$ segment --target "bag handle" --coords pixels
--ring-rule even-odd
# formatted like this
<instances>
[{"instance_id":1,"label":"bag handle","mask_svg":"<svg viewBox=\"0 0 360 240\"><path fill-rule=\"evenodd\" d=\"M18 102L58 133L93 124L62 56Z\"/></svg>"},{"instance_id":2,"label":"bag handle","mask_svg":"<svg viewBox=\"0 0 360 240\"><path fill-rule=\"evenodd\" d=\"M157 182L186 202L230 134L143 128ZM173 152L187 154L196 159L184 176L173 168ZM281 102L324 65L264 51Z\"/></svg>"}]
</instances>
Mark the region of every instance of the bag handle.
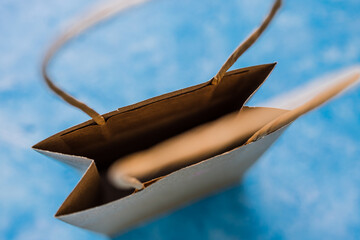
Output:
<instances>
[{"instance_id":1,"label":"bag handle","mask_svg":"<svg viewBox=\"0 0 360 240\"><path fill-rule=\"evenodd\" d=\"M105 125L105 119L96 111L74 97L64 91L55 84L48 74L48 66L53 57L60 49L63 46L68 42L91 27L111 17L120 12L148 1L150 0L128 0L126 1L118 1L112 2L104 6L100 7L94 12L91 13L66 31L54 41L46 53L42 63L42 75L45 82L51 90L69 104L81 110L88 115L99 125ZM244 41L239 45L222 66L219 71L211 81L211 84L216 85L221 81L227 71L248 48L255 42L268 26L271 21L280 7L283 0L275 0L275 1L270 12L259 27Z\"/></svg>"},{"instance_id":2,"label":"bag handle","mask_svg":"<svg viewBox=\"0 0 360 240\"><path fill-rule=\"evenodd\" d=\"M309 100L302 104L281 115L270 122L264 126L256 132L247 140L246 144L253 142L271 133L292 122L301 116L309 112L318 107L350 87L358 82L360 78L360 73L359 69L355 69L355 71L348 74L337 79L335 78L336 82L328 85L332 86L328 87L324 83L316 89L319 93ZM293 99L297 95L301 95L302 92L298 93L294 93ZM284 101L289 101L289 99L284 99ZM288 94L285 95L287 98ZM304 100L303 98L299 101ZM325 90L324 87L327 87Z\"/></svg>"},{"instance_id":3,"label":"bag handle","mask_svg":"<svg viewBox=\"0 0 360 240\"><path fill-rule=\"evenodd\" d=\"M222 66L211 82L211 83L215 85L219 83L224 76L227 71L250 46L256 42L256 41L268 26L271 21L278 11L282 4L282 0L276 0L273 5L269 13L263 21L261 25L250 34L235 50L229 57L225 63Z\"/></svg>"}]
</instances>

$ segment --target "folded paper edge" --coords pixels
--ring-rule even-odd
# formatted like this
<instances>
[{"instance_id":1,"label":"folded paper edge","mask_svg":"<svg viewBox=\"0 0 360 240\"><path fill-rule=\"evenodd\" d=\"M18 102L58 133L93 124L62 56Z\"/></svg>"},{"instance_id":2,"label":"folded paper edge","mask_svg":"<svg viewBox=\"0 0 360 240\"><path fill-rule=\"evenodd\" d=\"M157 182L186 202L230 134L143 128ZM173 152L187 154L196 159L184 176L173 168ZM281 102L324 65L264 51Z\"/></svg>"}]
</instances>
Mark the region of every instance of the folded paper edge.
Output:
<instances>
[{"instance_id":1,"label":"folded paper edge","mask_svg":"<svg viewBox=\"0 0 360 240\"><path fill-rule=\"evenodd\" d=\"M57 160L74 168L82 173L85 173L91 164L95 160L86 157L61 153L47 150L39 149L35 147L31 147L33 149L41 154L53 159Z\"/></svg>"}]
</instances>

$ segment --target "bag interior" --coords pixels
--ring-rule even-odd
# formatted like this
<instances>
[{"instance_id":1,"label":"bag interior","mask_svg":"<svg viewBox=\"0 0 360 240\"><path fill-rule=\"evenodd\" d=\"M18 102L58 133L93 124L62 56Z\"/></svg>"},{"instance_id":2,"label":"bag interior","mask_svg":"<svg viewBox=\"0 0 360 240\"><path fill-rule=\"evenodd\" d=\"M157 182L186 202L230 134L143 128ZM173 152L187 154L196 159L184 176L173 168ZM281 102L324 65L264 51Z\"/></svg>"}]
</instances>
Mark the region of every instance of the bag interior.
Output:
<instances>
[{"instance_id":1,"label":"bag interior","mask_svg":"<svg viewBox=\"0 0 360 240\"><path fill-rule=\"evenodd\" d=\"M240 110L244 104L260 86L274 68L275 64L266 64L235 70L227 73L218 85L212 85L210 81L205 83L170 93L119 109L103 115L106 121L105 126L99 126L91 120L56 134L36 144L33 148L71 155L83 156L94 160L101 179L96 200L92 205L98 205L110 202L133 193L133 190L121 190L114 187L107 181L106 172L110 165L118 159L130 154L147 149L161 142L205 123L213 121L230 113ZM177 170L169 168L155 174L150 173L139 180L146 182L166 175ZM244 142L238 142L228 148L240 146ZM177 168L187 167L184 165ZM196 159L200 161L204 159Z\"/></svg>"}]
</instances>

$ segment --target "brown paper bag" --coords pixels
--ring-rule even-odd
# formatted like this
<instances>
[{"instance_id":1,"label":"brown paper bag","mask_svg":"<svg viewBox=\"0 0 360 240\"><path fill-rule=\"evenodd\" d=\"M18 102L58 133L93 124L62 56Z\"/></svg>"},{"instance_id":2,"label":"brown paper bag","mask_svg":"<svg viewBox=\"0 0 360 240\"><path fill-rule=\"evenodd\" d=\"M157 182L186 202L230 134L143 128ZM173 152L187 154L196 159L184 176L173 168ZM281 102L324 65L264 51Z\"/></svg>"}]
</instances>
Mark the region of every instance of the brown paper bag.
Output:
<instances>
[{"instance_id":1,"label":"brown paper bag","mask_svg":"<svg viewBox=\"0 0 360 240\"><path fill-rule=\"evenodd\" d=\"M205 83L163 95L101 115L61 90L51 80L47 74L46 67L53 55L64 43L93 24L119 11L145 1L137 0L111 6L100 10L59 38L50 49L45 58L43 66L43 74L48 86L66 101L90 115L93 119L58 133L40 142L33 147L36 151L77 168L83 175L80 181L61 206L55 216L66 222L93 231L112 236L151 218L217 191L238 182L243 174L271 145L296 118L318 106L345 89L350 87L358 80L360 70L356 68L346 72L329 83L323 81L310 89L305 88L298 92L269 102L267 107L247 107L243 106L262 84L273 69L276 64L268 64L250 67L227 72L240 55L253 43L264 30L280 6L281 1L276 1L273 7L261 26L242 44L237 48L213 79Z\"/></svg>"}]
</instances>

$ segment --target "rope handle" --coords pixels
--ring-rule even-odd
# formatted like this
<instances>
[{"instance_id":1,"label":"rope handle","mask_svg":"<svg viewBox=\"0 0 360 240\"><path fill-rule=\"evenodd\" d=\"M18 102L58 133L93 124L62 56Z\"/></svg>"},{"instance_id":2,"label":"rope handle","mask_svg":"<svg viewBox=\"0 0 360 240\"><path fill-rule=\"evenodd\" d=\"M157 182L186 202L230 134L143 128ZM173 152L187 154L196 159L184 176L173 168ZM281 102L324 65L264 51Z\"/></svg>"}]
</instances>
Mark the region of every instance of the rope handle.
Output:
<instances>
[{"instance_id":1,"label":"rope handle","mask_svg":"<svg viewBox=\"0 0 360 240\"><path fill-rule=\"evenodd\" d=\"M217 84L221 81L227 71L249 47L253 45L260 36L268 26L271 21L274 17L281 6L282 5L282 1L280 0L276 0L273 5L271 10L262 23L257 29L255 29L253 33L248 36L248 38L243 41L235 50L229 57L225 63L222 66L219 71L215 76L212 81L212 84L216 85Z\"/></svg>"},{"instance_id":2,"label":"rope handle","mask_svg":"<svg viewBox=\"0 0 360 240\"><path fill-rule=\"evenodd\" d=\"M99 125L105 125L106 123L102 115L64 91L55 84L48 74L48 66L54 56L61 48L63 46L71 40L88 29L120 12L146 2L150 0L128 0L126 1L115 1L97 8L97 9L86 17L79 21L56 39L47 51L42 63L42 75L45 82L50 89L67 103L81 110L89 116ZM267 27L275 15L281 4L282 0L276 0L270 12L261 25L243 42L239 45L222 66L219 71L211 81L211 84L216 85L221 81L227 71L237 60L259 37Z\"/></svg>"},{"instance_id":3,"label":"rope handle","mask_svg":"<svg viewBox=\"0 0 360 240\"><path fill-rule=\"evenodd\" d=\"M360 72L356 72L344 78L341 78L339 82L328 88L322 91L311 99L303 104L278 117L264 126L256 132L247 140L246 144L250 143L257 140L270 133L275 131L297 119L299 117L318 107L330 99L334 97L358 81L360 77Z\"/></svg>"},{"instance_id":4,"label":"rope handle","mask_svg":"<svg viewBox=\"0 0 360 240\"><path fill-rule=\"evenodd\" d=\"M92 12L69 28L52 43L46 53L42 63L42 75L45 82L49 88L66 102L71 105L81 110L88 115L99 125L105 125L105 119L96 111L69 94L64 91L56 85L50 77L48 73L48 66L50 62L54 56L60 49L63 46L71 40L88 29L101 22L113 16L117 13L135 6L148 1L148 0L129 0L127 1L119 1L111 2L105 5L98 7Z\"/></svg>"}]
</instances>

